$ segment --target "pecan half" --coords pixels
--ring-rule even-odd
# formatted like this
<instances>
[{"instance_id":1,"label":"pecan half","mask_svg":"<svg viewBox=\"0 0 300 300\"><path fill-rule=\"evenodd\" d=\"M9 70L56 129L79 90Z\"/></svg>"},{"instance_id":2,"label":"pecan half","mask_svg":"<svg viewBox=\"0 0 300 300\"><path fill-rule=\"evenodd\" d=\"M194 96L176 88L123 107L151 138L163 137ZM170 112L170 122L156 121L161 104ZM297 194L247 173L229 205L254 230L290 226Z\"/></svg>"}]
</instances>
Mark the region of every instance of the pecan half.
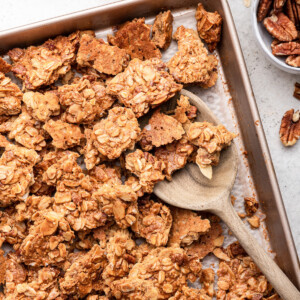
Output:
<instances>
[{"instance_id":1,"label":"pecan half","mask_svg":"<svg viewBox=\"0 0 300 300\"><path fill-rule=\"evenodd\" d=\"M286 62L289 65L295 67L300 67L300 56L298 55L291 55L287 57Z\"/></svg>"},{"instance_id":2,"label":"pecan half","mask_svg":"<svg viewBox=\"0 0 300 300\"><path fill-rule=\"evenodd\" d=\"M296 99L300 100L300 83L296 82L295 85L294 94L293 95Z\"/></svg>"},{"instance_id":3,"label":"pecan half","mask_svg":"<svg viewBox=\"0 0 300 300\"><path fill-rule=\"evenodd\" d=\"M300 43L298 42L289 42L285 43L280 43L276 45L272 44L274 45L271 46L273 55L281 56L292 55L300 55Z\"/></svg>"},{"instance_id":4,"label":"pecan half","mask_svg":"<svg viewBox=\"0 0 300 300\"><path fill-rule=\"evenodd\" d=\"M263 21L264 19L267 15L270 9L273 2L273 0L260 0L260 2L258 8L257 14L257 18L259 22Z\"/></svg>"},{"instance_id":5,"label":"pecan half","mask_svg":"<svg viewBox=\"0 0 300 300\"><path fill-rule=\"evenodd\" d=\"M293 108L285 113L282 119L281 124L280 130L279 135L280 133L280 138L284 146L291 146L295 144L299 138L300 136L300 113L298 109L295 113Z\"/></svg>"},{"instance_id":6,"label":"pecan half","mask_svg":"<svg viewBox=\"0 0 300 300\"><path fill-rule=\"evenodd\" d=\"M300 22L300 2L299 5L296 1L292 0L287 0L286 7L286 11L287 15L291 21L295 24L297 28L299 28Z\"/></svg>"},{"instance_id":7,"label":"pecan half","mask_svg":"<svg viewBox=\"0 0 300 300\"><path fill-rule=\"evenodd\" d=\"M282 13L278 13L277 15L273 15L265 19L263 23L268 32L274 37L278 39L280 41L291 41L297 38L298 35L297 30L294 24L286 15Z\"/></svg>"}]
</instances>

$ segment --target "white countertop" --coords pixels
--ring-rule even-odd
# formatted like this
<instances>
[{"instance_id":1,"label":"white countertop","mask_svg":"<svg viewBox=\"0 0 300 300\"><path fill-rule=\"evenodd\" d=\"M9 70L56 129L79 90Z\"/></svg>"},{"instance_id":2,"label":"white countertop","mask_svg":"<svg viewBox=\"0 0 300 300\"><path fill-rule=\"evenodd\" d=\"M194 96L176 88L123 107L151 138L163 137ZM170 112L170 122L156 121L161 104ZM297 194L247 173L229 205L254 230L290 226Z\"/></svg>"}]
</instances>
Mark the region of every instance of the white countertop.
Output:
<instances>
[{"instance_id":1,"label":"white countertop","mask_svg":"<svg viewBox=\"0 0 300 300\"><path fill-rule=\"evenodd\" d=\"M285 148L281 143L278 135L281 119L284 112L292 108L296 109L300 109L300 102L292 96L295 82L300 80L299 76L287 74L274 67L267 62L258 48L255 41L251 26L251 8L246 8L243 3L243 0L228 0L231 7L233 16L235 21L255 96L271 153L275 169L284 201L289 221L298 252L300 257L300 157L300 141L294 146L290 148ZM2 0L0 14L0 30L18 26L96 6L113 1L109 0L53 0L49 1L33 0Z\"/></svg>"}]
</instances>

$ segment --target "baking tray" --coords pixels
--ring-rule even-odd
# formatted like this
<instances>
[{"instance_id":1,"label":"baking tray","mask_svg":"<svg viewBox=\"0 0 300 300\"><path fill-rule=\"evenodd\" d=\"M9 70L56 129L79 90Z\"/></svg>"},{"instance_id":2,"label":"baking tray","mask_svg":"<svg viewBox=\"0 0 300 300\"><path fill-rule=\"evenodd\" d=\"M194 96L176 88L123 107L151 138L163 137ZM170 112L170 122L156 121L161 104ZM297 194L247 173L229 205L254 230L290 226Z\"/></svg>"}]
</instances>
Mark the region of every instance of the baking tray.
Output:
<instances>
[{"instance_id":1,"label":"baking tray","mask_svg":"<svg viewBox=\"0 0 300 300\"><path fill-rule=\"evenodd\" d=\"M296 286L300 289L300 267L289 225L268 148L250 83L230 10L226 0L205 0L201 1L208 10L212 11L217 10L222 16L224 21L221 41L217 55L220 61L219 73L220 77L216 86L208 91L195 87L187 88L200 96L214 112L217 116L229 129L239 133L236 143L239 149L239 172L233 193L239 200L235 206L237 210L241 209L243 196L250 193L258 199L263 212L266 216L265 221L259 232L252 232L270 253L276 253L275 259L279 265ZM109 4L19 27L0 32L0 54L3 54L13 47L23 47L38 43L48 38L61 34L67 34L73 31L91 29L95 30L98 37L103 37L111 31L111 27L137 17L147 17L147 21L151 21L158 12L164 9L171 9L175 17L175 30L179 23L187 27L194 26L194 10L199 0L126 0L124 1L114 1ZM172 53L172 49L168 54L163 54L163 59L167 60ZM227 235L227 243L231 238Z\"/></svg>"}]
</instances>

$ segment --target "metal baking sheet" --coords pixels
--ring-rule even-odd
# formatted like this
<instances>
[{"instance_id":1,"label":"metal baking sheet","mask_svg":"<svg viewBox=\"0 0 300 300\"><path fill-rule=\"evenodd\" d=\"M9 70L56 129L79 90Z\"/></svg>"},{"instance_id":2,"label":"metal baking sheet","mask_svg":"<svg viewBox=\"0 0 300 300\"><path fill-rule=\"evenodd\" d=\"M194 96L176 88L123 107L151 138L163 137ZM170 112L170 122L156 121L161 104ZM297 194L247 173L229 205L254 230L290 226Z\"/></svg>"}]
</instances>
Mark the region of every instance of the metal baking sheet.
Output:
<instances>
[{"instance_id":1,"label":"metal baking sheet","mask_svg":"<svg viewBox=\"0 0 300 300\"><path fill-rule=\"evenodd\" d=\"M215 87L205 90L195 86L186 88L202 98L229 130L239 134L236 140L239 152L239 166L238 175L232 193L237 199L235 205L237 211L243 212L243 196L254 196L258 199L261 209L259 213L262 219L265 219L260 229L252 232L271 255L275 256L276 261L298 288L300 288L300 270L299 263L272 163L251 87L231 14L226 0L201 1L208 10L212 11L216 10L222 15L224 22L221 42L217 54L219 61L219 78ZM180 25L195 29L195 7L199 1L195 0L125 0L63 16L24 26L0 32L0 53L4 53L13 47L22 47L38 43L48 38L61 34L67 34L75 30L92 29L96 31L97 37L106 38L107 33L111 33L111 27L137 17L146 17L146 23L152 23L155 16L160 10L171 9L174 16L174 31ZM174 40L170 47L163 55L163 60L167 62L177 49L177 45ZM225 226L226 236L225 245L233 241L234 237L229 235ZM210 264L213 258L209 256L204 264Z\"/></svg>"}]
</instances>

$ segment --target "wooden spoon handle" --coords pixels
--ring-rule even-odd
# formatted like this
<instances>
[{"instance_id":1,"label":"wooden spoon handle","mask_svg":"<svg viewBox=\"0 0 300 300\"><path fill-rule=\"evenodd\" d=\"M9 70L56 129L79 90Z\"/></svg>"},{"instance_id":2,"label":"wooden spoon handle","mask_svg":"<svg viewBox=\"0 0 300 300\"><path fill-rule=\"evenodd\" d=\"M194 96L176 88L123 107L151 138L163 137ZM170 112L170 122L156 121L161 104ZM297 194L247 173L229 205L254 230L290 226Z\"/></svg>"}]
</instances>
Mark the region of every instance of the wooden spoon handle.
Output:
<instances>
[{"instance_id":1,"label":"wooden spoon handle","mask_svg":"<svg viewBox=\"0 0 300 300\"><path fill-rule=\"evenodd\" d=\"M265 251L257 241L251 234L245 225L235 211L232 205L228 201L226 205L225 205L220 209L213 210L213 213L217 214L227 225L239 241L242 246L268 280L282 299L287 300L293 300L300 299L300 293L297 289L289 279L273 260Z\"/></svg>"}]
</instances>

